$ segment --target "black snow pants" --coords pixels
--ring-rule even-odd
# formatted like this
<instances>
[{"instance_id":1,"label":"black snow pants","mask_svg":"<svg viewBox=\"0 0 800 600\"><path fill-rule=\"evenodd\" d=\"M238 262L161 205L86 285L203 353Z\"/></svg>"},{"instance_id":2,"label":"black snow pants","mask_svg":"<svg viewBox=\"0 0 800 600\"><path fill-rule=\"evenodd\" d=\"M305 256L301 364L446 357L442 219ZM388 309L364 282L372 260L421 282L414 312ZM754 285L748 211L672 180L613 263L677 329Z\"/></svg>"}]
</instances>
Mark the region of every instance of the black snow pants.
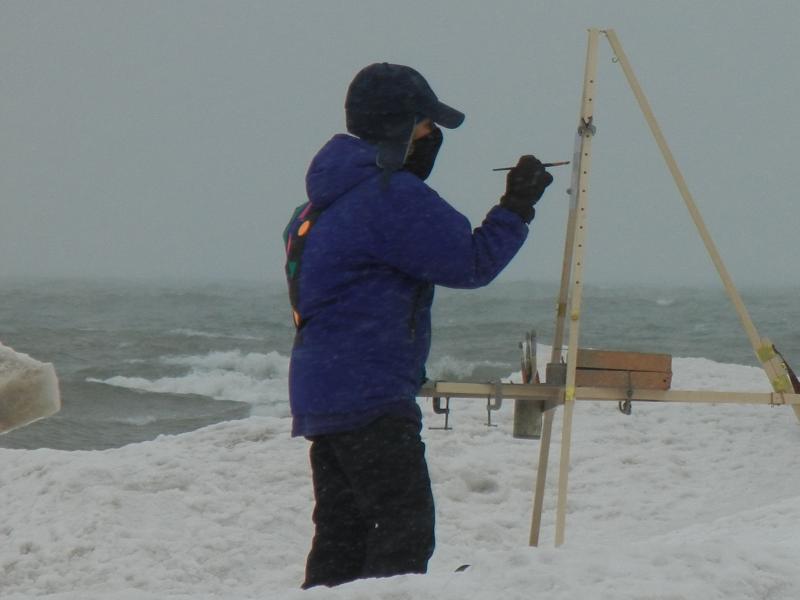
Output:
<instances>
[{"instance_id":1,"label":"black snow pants","mask_svg":"<svg viewBox=\"0 0 800 600\"><path fill-rule=\"evenodd\" d=\"M334 586L360 578L381 577L407 573L425 573L434 548L434 504L425 456L425 446L420 437L420 424L406 418L384 416L360 429L349 432L312 437L310 455L316 504L313 515L315 530L312 547L307 559L304 589L319 585Z\"/></svg>"}]
</instances>

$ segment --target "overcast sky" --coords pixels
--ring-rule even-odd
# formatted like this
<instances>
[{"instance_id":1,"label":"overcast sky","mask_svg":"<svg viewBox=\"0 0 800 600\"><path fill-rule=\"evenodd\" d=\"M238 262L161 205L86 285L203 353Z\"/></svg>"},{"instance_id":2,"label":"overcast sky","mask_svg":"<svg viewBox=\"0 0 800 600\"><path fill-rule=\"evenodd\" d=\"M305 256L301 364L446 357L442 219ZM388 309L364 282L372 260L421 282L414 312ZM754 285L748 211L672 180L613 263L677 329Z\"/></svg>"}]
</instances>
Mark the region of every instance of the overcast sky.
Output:
<instances>
[{"instance_id":1,"label":"overcast sky","mask_svg":"<svg viewBox=\"0 0 800 600\"><path fill-rule=\"evenodd\" d=\"M735 282L746 285L796 283L800 250L800 201L797 194L800 87L800 1L680 1L373 1L57 1L1 0L0 11L0 277L23 275L279 279L283 268L281 232L294 207L305 201L304 176L309 160L330 136L344 129L343 101L348 83L360 68L377 60L407 64L421 70L441 99L467 113L463 127L447 133L430 185L477 224L502 193L505 179L490 168L512 164L521 153L533 153L547 161L570 159L577 122L588 27L615 28ZM601 38L588 218L586 282L715 282L716 274L606 41ZM529 240L502 278L556 280L560 273L568 196L569 168L561 167L539 208Z\"/></svg>"}]
</instances>

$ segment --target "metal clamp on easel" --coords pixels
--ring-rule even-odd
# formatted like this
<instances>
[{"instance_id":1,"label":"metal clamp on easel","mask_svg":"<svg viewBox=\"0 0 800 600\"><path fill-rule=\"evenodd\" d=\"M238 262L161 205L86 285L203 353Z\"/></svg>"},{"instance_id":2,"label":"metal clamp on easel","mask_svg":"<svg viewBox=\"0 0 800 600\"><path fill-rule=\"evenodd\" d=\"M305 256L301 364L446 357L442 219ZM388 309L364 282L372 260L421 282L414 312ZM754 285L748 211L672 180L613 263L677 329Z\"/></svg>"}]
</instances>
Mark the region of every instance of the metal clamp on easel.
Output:
<instances>
[{"instance_id":1,"label":"metal clamp on easel","mask_svg":"<svg viewBox=\"0 0 800 600\"><path fill-rule=\"evenodd\" d=\"M487 398L487 420L486 425L489 427L497 427L497 425L491 422L491 412L499 410L502 406L503 399L502 384L503 384L502 380L499 380L494 383L494 395Z\"/></svg>"},{"instance_id":2,"label":"metal clamp on easel","mask_svg":"<svg viewBox=\"0 0 800 600\"><path fill-rule=\"evenodd\" d=\"M578 128L578 135L583 136L594 136L596 133L596 128L593 123L593 116L589 116L588 118L582 118L580 124Z\"/></svg>"},{"instance_id":3,"label":"metal clamp on easel","mask_svg":"<svg viewBox=\"0 0 800 600\"><path fill-rule=\"evenodd\" d=\"M632 415L632 403L633 391L632 376L629 370L627 374L628 380L628 385L626 394L627 398L619 401L618 406L620 412L625 415Z\"/></svg>"},{"instance_id":4,"label":"metal clamp on easel","mask_svg":"<svg viewBox=\"0 0 800 600\"><path fill-rule=\"evenodd\" d=\"M432 400L432 406L434 414L442 414L445 416L444 427L429 427L429 429L436 430L453 430L449 425L450 405L449 407L450 397L445 397L445 403L443 408L441 403L442 397L434 397Z\"/></svg>"}]
</instances>

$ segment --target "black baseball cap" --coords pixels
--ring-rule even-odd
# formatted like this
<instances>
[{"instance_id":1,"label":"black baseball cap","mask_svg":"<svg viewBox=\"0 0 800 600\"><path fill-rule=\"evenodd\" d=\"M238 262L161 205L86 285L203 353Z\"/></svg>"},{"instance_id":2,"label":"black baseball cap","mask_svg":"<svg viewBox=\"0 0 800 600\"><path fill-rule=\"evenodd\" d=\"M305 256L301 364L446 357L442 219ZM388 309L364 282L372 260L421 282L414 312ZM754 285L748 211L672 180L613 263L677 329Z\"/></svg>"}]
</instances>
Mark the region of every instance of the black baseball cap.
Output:
<instances>
[{"instance_id":1,"label":"black baseball cap","mask_svg":"<svg viewBox=\"0 0 800 600\"><path fill-rule=\"evenodd\" d=\"M426 118L443 127L453 129L461 125L465 117L463 113L440 101L423 76L411 67L383 62L372 64L364 68L355 76L348 89L345 104L347 130L352 134L378 145L378 164L388 170L395 170L402 167L415 124Z\"/></svg>"}]
</instances>

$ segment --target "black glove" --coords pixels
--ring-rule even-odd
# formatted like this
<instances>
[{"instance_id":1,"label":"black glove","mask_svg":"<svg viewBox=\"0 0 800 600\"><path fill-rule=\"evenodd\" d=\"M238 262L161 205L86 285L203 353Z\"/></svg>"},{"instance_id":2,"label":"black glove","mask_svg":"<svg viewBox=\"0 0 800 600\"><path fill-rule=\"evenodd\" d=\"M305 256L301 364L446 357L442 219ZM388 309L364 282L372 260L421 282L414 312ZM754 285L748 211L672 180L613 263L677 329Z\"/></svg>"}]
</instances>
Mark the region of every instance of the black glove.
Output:
<instances>
[{"instance_id":1,"label":"black glove","mask_svg":"<svg viewBox=\"0 0 800 600\"><path fill-rule=\"evenodd\" d=\"M500 205L509 210L519 215L522 220L529 224L533 220L535 213L534 205L538 202L545 190L552 183L553 178L538 159L532 155L525 155L520 157L518 163L508 172L507 179L506 193L500 198Z\"/></svg>"},{"instance_id":2,"label":"black glove","mask_svg":"<svg viewBox=\"0 0 800 600\"><path fill-rule=\"evenodd\" d=\"M436 157L443 141L443 135L440 129L434 125L431 132L427 135L414 141L409 155L406 159L404 166L406 170L416 175L423 181L427 179L433 168Z\"/></svg>"}]
</instances>

